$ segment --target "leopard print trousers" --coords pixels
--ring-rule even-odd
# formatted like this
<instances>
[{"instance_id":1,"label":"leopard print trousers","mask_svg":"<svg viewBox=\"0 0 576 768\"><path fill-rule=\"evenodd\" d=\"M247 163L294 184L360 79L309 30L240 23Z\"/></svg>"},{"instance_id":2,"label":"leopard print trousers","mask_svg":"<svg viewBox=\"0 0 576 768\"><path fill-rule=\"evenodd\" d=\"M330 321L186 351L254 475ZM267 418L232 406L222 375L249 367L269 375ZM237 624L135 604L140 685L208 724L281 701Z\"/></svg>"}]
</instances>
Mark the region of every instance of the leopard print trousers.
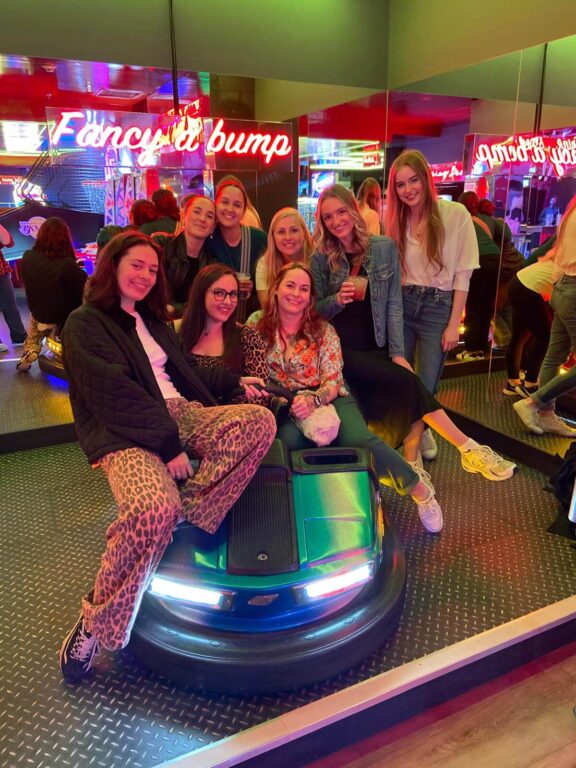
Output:
<instances>
[{"instance_id":1,"label":"leopard print trousers","mask_svg":"<svg viewBox=\"0 0 576 768\"><path fill-rule=\"evenodd\" d=\"M83 615L86 627L110 651L126 646L144 592L163 555L178 521L184 518L210 533L216 531L227 513L252 478L275 436L276 426L272 414L262 406L248 405L203 408L201 404L179 399L167 400L169 412L178 425L181 443L187 454L202 459L195 475L179 488L169 474L165 464L157 454L137 447L118 451L106 455L101 462L118 507L118 518L107 528L106 545L93 590L83 601Z\"/></svg>"}]
</instances>

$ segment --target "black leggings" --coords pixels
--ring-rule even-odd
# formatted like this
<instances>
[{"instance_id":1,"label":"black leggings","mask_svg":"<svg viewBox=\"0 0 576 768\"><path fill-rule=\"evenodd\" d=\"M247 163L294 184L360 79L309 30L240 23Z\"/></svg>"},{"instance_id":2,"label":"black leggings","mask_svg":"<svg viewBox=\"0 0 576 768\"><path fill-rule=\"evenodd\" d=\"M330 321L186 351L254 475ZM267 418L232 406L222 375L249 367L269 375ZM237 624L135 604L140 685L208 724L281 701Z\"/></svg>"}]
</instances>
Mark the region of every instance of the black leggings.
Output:
<instances>
[{"instance_id":1,"label":"black leggings","mask_svg":"<svg viewBox=\"0 0 576 768\"><path fill-rule=\"evenodd\" d=\"M343 346L344 377L356 396L371 429L383 440L393 447L399 446L410 430L412 425L428 413L434 412L442 407L424 386L418 376L391 361L387 349L363 351Z\"/></svg>"},{"instance_id":2,"label":"black leggings","mask_svg":"<svg viewBox=\"0 0 576 768\"><path fill-rule=\"evenodd\" d=\"M539 371L549 343L551 326L553 314L551 309L540 294L528 288L515 275L508 285L508 300L512 308L512 334L506 354L507 372L510 379L519 379L520 368L525 367L526 373L526 379L530 382L537 382Z\"/></svg>"}]
</instances>

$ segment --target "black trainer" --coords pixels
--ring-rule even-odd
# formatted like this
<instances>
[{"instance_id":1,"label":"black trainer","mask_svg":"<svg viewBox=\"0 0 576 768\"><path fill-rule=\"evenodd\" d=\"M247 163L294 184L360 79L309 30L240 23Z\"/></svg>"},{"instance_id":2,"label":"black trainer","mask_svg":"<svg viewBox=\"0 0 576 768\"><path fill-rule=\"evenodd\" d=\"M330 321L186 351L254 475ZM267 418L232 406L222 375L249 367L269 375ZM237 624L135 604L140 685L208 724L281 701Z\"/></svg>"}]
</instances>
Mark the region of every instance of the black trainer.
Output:
<instances>
[{"instance_id":1,"label":"black trainer","mask_svg":"<svg viewBox=\"0 0 576 768\"><path fill-rule=\"evenodd\" d=\"M99 654L99 641L85 629L82 614L79 619L64 640L60 650L59 661L61 673L67 682L75 683L80 681L91 669L94 658Z\"/></svg>"}]
</instances>

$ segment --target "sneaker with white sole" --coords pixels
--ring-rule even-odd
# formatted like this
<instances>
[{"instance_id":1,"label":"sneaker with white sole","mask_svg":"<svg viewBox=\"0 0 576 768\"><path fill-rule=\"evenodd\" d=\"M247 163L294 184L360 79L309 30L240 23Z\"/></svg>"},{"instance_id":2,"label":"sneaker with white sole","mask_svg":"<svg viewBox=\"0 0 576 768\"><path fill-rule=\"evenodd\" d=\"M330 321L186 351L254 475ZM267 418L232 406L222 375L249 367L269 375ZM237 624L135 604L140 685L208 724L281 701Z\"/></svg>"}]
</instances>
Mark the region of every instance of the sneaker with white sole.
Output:
<instances>
[{"instance_id":1,"label":"sneaker with white sole","mask_svg":"<svg viewBox=\"0 0 576 768\"><path fill-rule=\"evenodd\" d=\"M438 451L437 443L436 443L434 435L430 429L425 429L423 433L420 448L422 458L428 461L432 461L436 458Z\"/></svg>"},{"instance_id":2,"label":"sneaker with white sole","mask_svg":"<svg viewBox=\"0 0 576 768\"><path fill-rule=\"evenodd\" d=\"M516 393L521 397L527 399L538 390L538 384L530 385L526 385L525 382L521 382L518 386L515 387Z\"/></svg>"},{"instance_id":3,"label":"sneaker with white sole","mask_svg":"<svg viewBox=\"0 0 576 768\"><path fill-rule=\"evenodd\" d=\"M538 435L544 434L544 430L540 423L541 418L538 410L533 402L528 399L522 399L512 404L514 409L514 410L520 419L529 430Z\"/></svg>"},{"instance_id":4,"label":"sneaker with white sole","mask_svg":"<svg viewBox=\"0 0 576 768\"><path fill-rule=\"evenodd\" d=\"M464 470L471 473L478 473L487 479L493 481L500 481L508 479L512 477L517 468L514 463L504 459L500 456L488 446L481 445L461 453L461 462Z\"/></svg>"},{"instance_id":5,"label":"sneaker with white sole","mask_svg":"<svg viewBox=\"0 0 576 768\"><path fill-rule=\"evenodd\" d=\"M0 353L3 352L7 352L8 350L8 346L4 343L1 340L0 342Z\"/></svg>"},{"instance_id":6,"label":"sneaker with white sole","mask_svg":"<svg viewBox=\"0 0 576 768\"><path fill-rule=\"evenodd\" d=\"M82 614L79 619L64 640L60 649L59 662L61 672L66 682L77 683L91 670L94 658L99 654L99 643L95 636L85 629Z\"/></svg>"},{"instance_id":7,"label":"sneaker with white sole","mask_svg":"<svg viewBox=\"0 0 576 768\"><path fill-rule=\"evenodd\" d=\"M469 351L465 350L455 355L455 359L461 362L465 362L485 359L485 353L480 351Z\"/></svg>"},{"instance_id":8,"label":"sneaker with white sole","mask_svg":"<svg viewBox=\"0 0 576 768\"><path fill-rule=\"evenodd\" d=\"M546 413L540 412L539 414L539 426L547 433L568 437L576 438L576 429L570 427L567 423L557 416L555 412Z\"/></svg>"},{"instance_id":9,"label":"sneaker with white sole","mask_svg":"<svg viewBox=\"0 0 576 768\"><path fill-rule=\"evenodd\" d=\"M441 531L443 526L443 518L441 509L439 504L435 497L435 490L429 473L417 465L411 464L424 486L428 489L429 493L426 499L422 501L412 497L416 504L419 516L424 527L429 533L437 533Z\"/></svg>"}]
</instances>

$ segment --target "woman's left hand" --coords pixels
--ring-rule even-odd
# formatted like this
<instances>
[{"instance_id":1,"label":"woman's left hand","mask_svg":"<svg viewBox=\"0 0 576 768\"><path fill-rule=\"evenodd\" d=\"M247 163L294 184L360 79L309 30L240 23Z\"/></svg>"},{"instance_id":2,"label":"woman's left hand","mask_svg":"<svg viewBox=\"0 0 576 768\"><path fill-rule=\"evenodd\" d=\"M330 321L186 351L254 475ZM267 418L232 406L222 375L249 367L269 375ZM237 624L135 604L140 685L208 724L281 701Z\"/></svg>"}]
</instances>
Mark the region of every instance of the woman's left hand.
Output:
<instances>
[{"instance_id":1,"label":"woman's left hand","mask_svg":"<svg viewBox=\"0 0 576 768\"><path fill-rule=\"evenodd\" d=\"M262 399L264 397L268 397L268 394L265 390L265 383L263 379L258 377L244 376L246 377L240 377L239 384L244 388L246 396L248 400ZM260 386L253 386L258 385Z\"/></svg>"},{"instance_id":2,"label":"woman's left hand","mask_svg":"<svg viewBox=\"0 0 576 768\"><path fill-rule=\"evenodd\" d=\"M443 352L448 352L456 347L459 341L459 329L458 325L448 325L445 329L442 336L442 340L441 344Z\"/></svg>"},{"instance_id":3,"label":"woman's left hand","mask_svg":"<svg viewBox=\"0 0 576 768\"><path fill-rule=\"evenodd\" d=\"M315 404L312 398L307 395L296 395L293 400L290 411L294 417L301 420L307 418L315 409Z\"/></svg>"}]
</instances>

